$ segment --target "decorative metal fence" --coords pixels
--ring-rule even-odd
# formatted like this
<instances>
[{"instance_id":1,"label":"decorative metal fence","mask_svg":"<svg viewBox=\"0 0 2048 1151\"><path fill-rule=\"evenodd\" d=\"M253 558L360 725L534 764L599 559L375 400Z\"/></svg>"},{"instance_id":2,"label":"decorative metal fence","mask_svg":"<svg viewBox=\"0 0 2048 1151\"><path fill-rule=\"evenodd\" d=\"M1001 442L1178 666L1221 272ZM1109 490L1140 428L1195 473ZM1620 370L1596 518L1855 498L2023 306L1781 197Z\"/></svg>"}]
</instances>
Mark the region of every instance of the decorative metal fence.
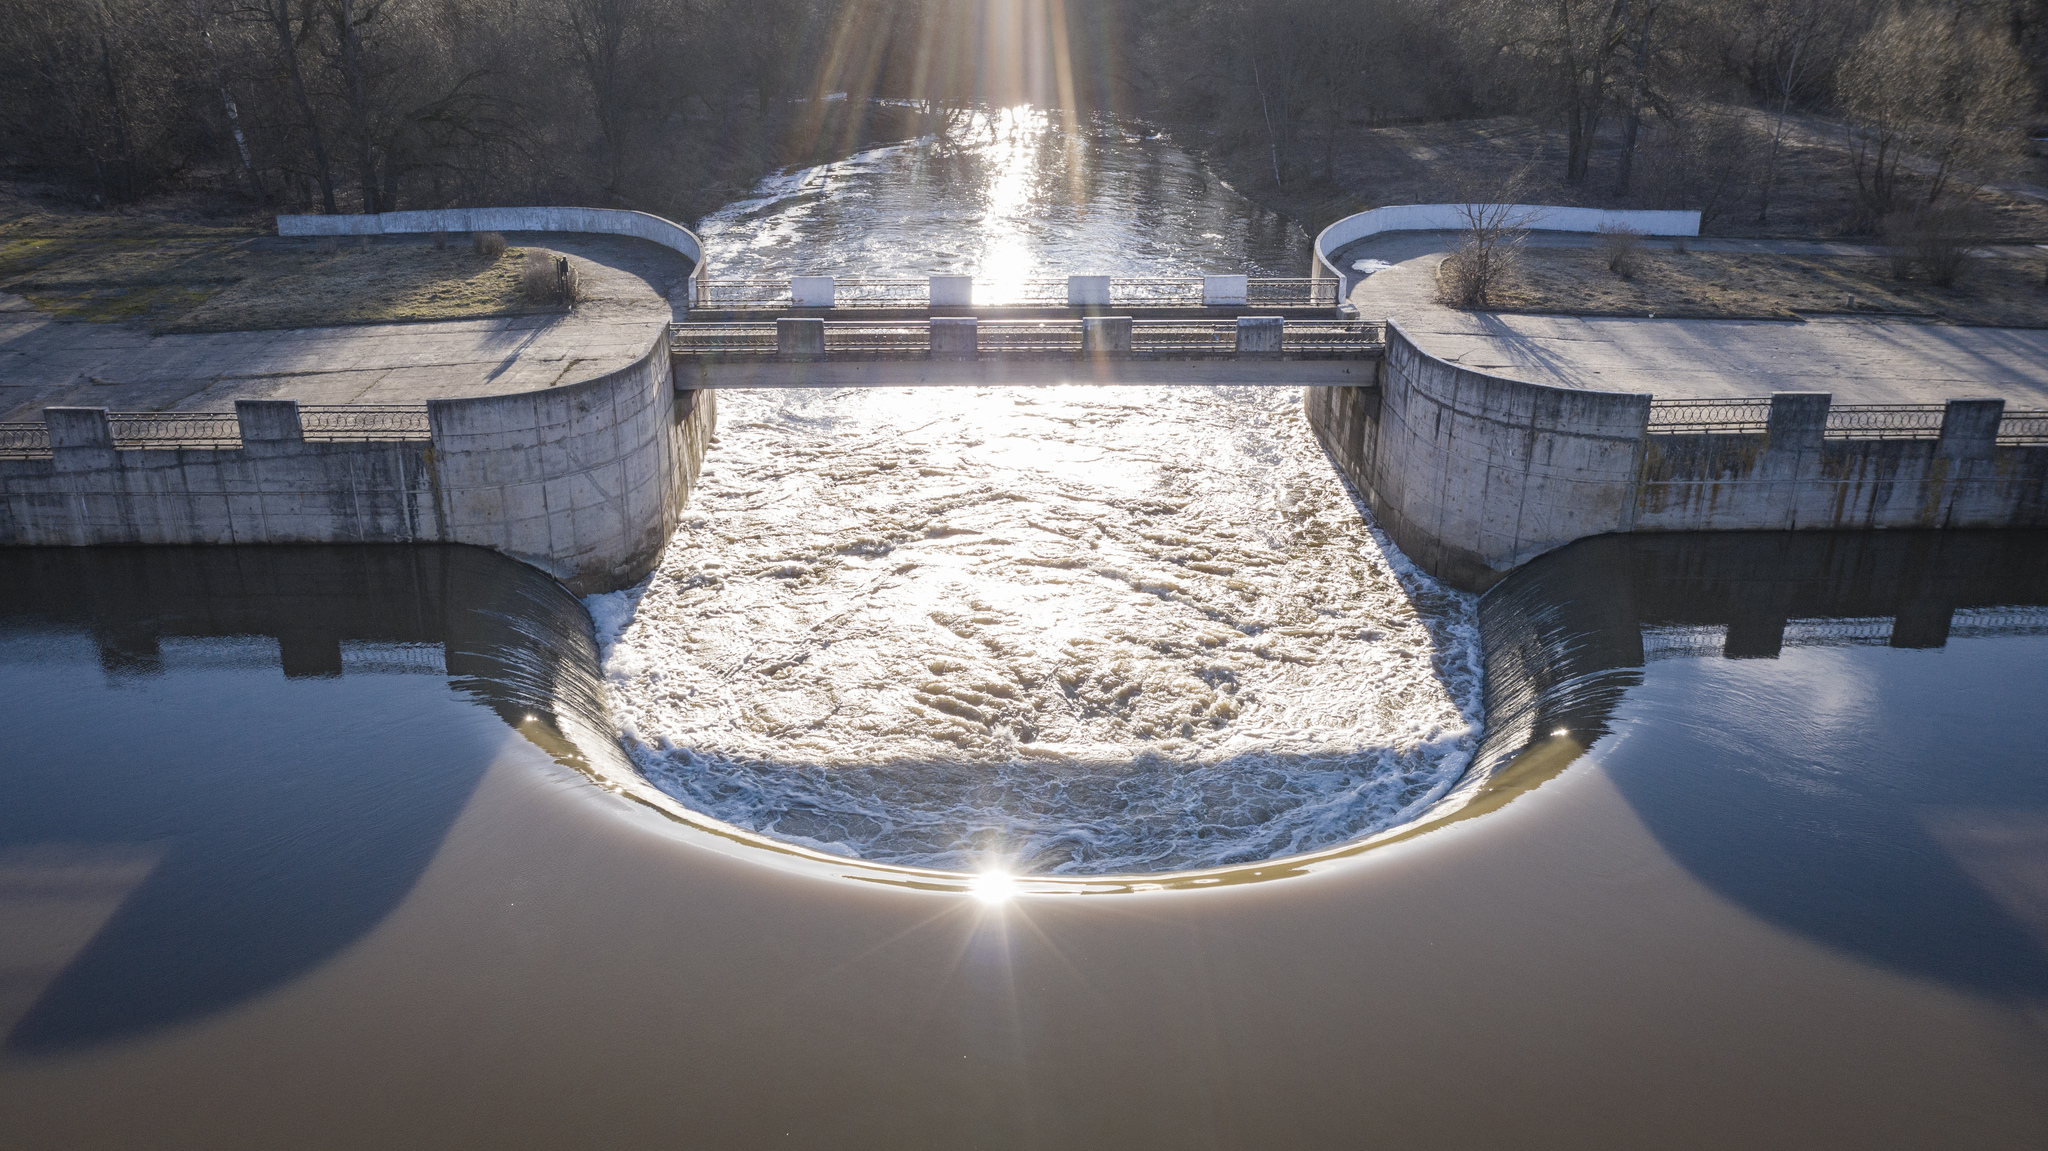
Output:
<instances>
[{"instance_id":1,"label":"decorative metal fence","mask_svg":"<svg viewBox=\"0 0 2048 1151\"><path fill-rule=\"evenodd\" d=\"M1933 439L1939 437L1945 410L1944 405L1875 404L1871 405L1836 405L1829 408L1824 436L1831 439Z\"/></svg>"},{"instance_id":2,"label":"decorative metal fence","mask_svg":"<svg viewBox=\"0 0 2048 1151\"><path fill-rule=\"evenodd\" d=\"M427 407L423 404L409 405L302 405L298 408L305 439L311 442L422 441L432 439Z\"/></svg>"},{"instance_id":3,"label":"decorative metal fence","mask_svg":"<svg viewBox=\"0 0 2048 1151\"><path fill-rule=\"evenodd\" d=\"M1692 399L1652 401L1648 431L1653 434L1760 434L1767 430L1770 401L1766 399Z\"/></svg>"},{"instance_id":4,"label":"decorative metal fence","mask_svg":"<svg viewBox=\"0 0 2048 1151\"><path fill-rule=\"evenodd\" d=\"M692 307L713 310L756 310L787 309L797 306L789 279L696 279ZM833 280L834 307L920 309L930 307L930 285L927 279L852 277ZM1205 286L1202 277L1111 277L1109 306L1172 308L1205 307ZM1039 278L978 280L972 284L972 299L978 307L1067 307L1072 303L1068 278ZM1244 307L1335 307L1339 301L1337 281L1302 278L1248 279Z\"/></svg>"},{"instance_id":5,"label":"decorative metal fence","mask_svg":"<svg viewBox=\"0 0 2048 1151\"><path fill-rule=\"evenodd\" d=\"M1823 432L1824 438L1834 440L1932 440L1940 437L1947 406L1939 404L1847 404L1830 406ZM1761 434L1767 431L1771 404L1768 398L1653 400L1648 429L1651 434ZM2007 410L2002 418L1996 442L2010 446L2048 443L2048 410Z\"/></svg>"},{"instance_id":6,"label":"decorative metal fence","mask_svg":"<svg viewBox=\"0 0 2048 1151\"><path fill-rule=\"evenodd\" d=\"M195 412L113 413L107 414L115 447L122 449L232 449L242 447L239 423L233 412Z\"/></svg>"},{"instance_id":7,"label":"decorative metal fence","mask_svg":"<svg viewBox=\"0 0 2048 1151\"><path fill-rule=\"evenodd\" d=\"M975 323L978 355L989 358L1076 358L1084 353L1084 324L1074 319L983 320ZM1237 323L1232 320L1135 320L1131 322L1132 355L1142 358L1230 358L1237 355ZM824 352L828 357L922 359L930 352L930 326L924 321L884 322L824 321ZM771 358L779 353L776 324L764 322L698 322L671 325L671 352L690 358L745 360ZM1364 321L1289 321L1282 326L1282 355L1303 358L1349 358L1375 355L1384 347L1384 324Z\"/></svg>"},{"instance_id":8,"label":"decorative metal fence","mask_svg":"<svg viewBox=\"0 0 2048 1151\"><path fill-rule=\"evenodd\" d=\"M0 459L24 459L47 458L51 452L47 426L41 422L29 423L0 423Z\"/></svg>"}]
</instances>

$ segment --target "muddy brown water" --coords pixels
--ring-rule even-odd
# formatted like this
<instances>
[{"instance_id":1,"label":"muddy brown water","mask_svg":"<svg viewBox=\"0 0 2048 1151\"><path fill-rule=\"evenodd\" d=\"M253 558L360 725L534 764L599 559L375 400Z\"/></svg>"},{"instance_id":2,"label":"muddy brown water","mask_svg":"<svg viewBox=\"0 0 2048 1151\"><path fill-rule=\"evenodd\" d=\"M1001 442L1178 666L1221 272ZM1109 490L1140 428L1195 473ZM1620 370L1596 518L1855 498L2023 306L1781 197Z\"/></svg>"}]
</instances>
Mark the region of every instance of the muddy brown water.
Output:
<instances>
[{"instance_id":1,"label":"muddy brown water","mask_svg":"<svg viewBox=\"0 0 2048 1151\"><path fill-rule=\"evenodd\" d=\"M1588 541L1536 562L1482 601L1491 721L1513 743L1456 818L1423 833L1253 882L1145 893L979 896L721 835L622 787L581 606L528 568L470 549L163 549L0 552L0 708L8 734L0 811L0 1145L15 1147L1728 1147L2039 1147L2048 1136L2048 690L2048 540L2034 533L1642 537Z\"/></svg>"}]
</instances>

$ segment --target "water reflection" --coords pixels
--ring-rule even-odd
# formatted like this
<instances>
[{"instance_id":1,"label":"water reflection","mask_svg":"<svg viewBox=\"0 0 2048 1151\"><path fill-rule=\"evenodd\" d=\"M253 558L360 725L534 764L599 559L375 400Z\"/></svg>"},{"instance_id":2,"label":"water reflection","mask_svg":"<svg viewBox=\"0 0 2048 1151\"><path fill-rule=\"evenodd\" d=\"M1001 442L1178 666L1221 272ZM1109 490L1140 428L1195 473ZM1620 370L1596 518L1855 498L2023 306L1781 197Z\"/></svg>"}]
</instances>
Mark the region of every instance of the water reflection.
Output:
<instances>
[{"instance_id":1,"label":"water reflection","mask_svg":"<svg viewBox=\"0 0 2048 1151\"><path fill-rule=\"evenodd\" d=\"M2048 710L2048 533L1808 533L1609 537L1570 546L1510 578L1480 606L1488 647L1489 745L1587 746L1671 855L1708 886L1766 920L1897 969L1986 993L2048 994L2048 772L2040 744Z\"/></svg>"},{"instance_id":2,"label":"water reflection","mask_svg":"<svg viewBox=\"0 0 2048 1151\"><path fill-rule=\"evenodd\" d=\"M409 892L487 767L516 730L566 755L561 733L583 722L557 710L596 706L587 618L559 585L524 566L480 550L451 548L0 549L0 697L8 722L8 766L0 776L0 913L13 926L0 950L0 1023L8 1050L32 1053L80 1047L191 1020L247 1001L333 957L375 927Z\"/></svg>"},{"instance_id":3,"label":"water reflection","mask_svg":"<svg viewBox=\"0 0 2048 1151\"><path fill-rule=\"evenodd\" d=\"M708 274L718 278L780 277L795 274L914 278L936 273L974 274L979 304L1006 302L1023 279L1073 274L1186 275L1208 272L1290 277L1307 275L1311 240L1299 225L1250 202L1168 140L1139 124L1102 115L1067 126L1042 109L1022 106L958 114L945 134L920 142L862 152L844 161L769 178L751 196L707 217L698 227L712 262Z\"/></svg>"}]
</instances>

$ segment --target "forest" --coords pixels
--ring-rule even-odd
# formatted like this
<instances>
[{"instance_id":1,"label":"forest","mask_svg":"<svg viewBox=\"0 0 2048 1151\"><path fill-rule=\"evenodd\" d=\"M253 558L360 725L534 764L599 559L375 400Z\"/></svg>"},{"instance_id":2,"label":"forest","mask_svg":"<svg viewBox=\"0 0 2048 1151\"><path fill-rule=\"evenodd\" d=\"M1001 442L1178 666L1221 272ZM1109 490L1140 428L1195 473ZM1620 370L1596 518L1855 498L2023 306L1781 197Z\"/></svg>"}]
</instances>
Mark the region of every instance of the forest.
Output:
<instances>
[{"instance_id":1,"label":"forest","mask_svg":"<svg viewBox=\"0 0 2048 1151\"><path fill-rule=\"evenodd\" d=\"M1345 129L1520 115L1553 130L1559 145L1541 158L1550 179L1593 196L1672 201L1733 181L1767 213L1787 128L1820 117L1837 127L1863 221L1944 197L1959 178L1992 176L2026 157L2048 108L2048 0L1246 0L0 0L0 160L5 177L93 209L180 193L235 211L371 212L424 207L536 202L638 208L690 222L778 166L825 160L868 142L942 129L951 111L1012 102L1146 117L1191 133L1276 194L1335 183Z\"/></svg>"}]
</instances>

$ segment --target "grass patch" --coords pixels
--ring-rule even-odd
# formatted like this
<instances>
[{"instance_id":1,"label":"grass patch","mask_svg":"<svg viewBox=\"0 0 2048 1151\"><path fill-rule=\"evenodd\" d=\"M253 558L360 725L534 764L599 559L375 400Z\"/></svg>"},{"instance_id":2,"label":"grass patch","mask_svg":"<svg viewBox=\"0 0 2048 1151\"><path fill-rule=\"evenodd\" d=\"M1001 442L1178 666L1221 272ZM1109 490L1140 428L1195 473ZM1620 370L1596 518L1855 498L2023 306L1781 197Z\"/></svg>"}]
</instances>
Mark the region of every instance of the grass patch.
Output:
<instances>
[{"instance_id":1,"label":"grass patch","mask_svg":"<svg viewBox=\"0 0 2048 1151\"><path fill-rule=\"evenodd\" d=\"M1922 280L1893 280L1889 260L1882 255L1829 257L1677 252L1648 248L1639 251L1633 276L1626 280L1609 269L1607 257L1596 249L1526 249L1511 283L1497 295L1493 311L1683 318L1792 319L1796 312L1921 315L1972 326L2048 327L2048 288L2043 287L2043 260L2018 258L1972 259L1954 288L1939 288Z\"/></svg>"},{"instance_id":2,"label":"grass patch","mask_svg":"<svg viewBox=\"0 0 2048 1151\"><path fill-rule=\"evenodd\" d=\"M158 334L278 329L351 324L437 320L558 312L560 305L529 300L519 290L523 250L512 247L493 257L456 243L439 250L423 239L374 238L367 247L351 236L335 244L312 239L284 239L246 228L214 228L114 216L54 216L37 214L0 222L0 291L20 295L40 310L69 319L99 322L141 322Z\"/></svg>"}]
</instances>

